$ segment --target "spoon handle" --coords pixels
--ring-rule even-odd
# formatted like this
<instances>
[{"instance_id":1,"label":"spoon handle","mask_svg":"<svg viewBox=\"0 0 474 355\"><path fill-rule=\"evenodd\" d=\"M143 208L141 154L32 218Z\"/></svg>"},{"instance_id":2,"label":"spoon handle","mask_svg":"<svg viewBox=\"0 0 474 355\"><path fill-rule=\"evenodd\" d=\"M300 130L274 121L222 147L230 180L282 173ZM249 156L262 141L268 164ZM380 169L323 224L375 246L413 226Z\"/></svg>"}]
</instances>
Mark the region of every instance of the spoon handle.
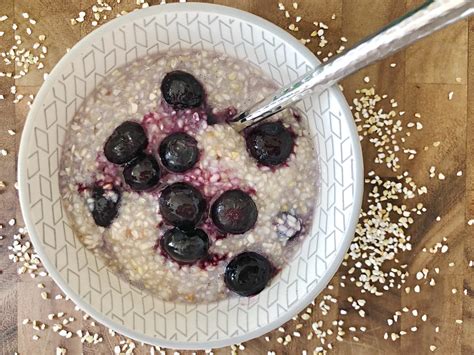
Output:
<instances>
[{"instance_id":1,"label":"spoon handle","mask_svg":"<svg viewBox=\"0 0 474 355\"><path fill-rule=\"evenodd\" d=\"M342 79L358 70L390 55L418 40L450 24L474 13L474 0L428 0L420 7L408 13L402 17L394 21L378 32L366 38L344 53L334 57L323 65L316 67L314 71L309 72L288 85L278 90L266 98L234 117L231 122L239 131L260 121L278 112L299 101L309 94L315 91L321 91L335 84Z\"/></svg>"}]
</instances>

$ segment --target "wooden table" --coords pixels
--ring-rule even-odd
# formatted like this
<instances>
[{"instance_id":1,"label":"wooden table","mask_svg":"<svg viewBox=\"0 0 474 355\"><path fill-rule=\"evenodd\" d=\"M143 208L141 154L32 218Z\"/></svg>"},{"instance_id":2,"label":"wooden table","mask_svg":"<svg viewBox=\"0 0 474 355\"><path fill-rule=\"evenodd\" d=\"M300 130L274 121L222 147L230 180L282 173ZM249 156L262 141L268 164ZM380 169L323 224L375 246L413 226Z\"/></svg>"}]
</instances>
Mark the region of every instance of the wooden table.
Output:
<instances>
[{"instance_id":1,"label":"wooden table","mask_svg":"<svg viewBox=\"0 0 474 355\"><path fill-rule=\"evenodd\" d=\"M365 333L357 332L358 342L347 333L341 342L333 341L335 354L430 354L430 345L435 345L439 354L474 354L474 274L467 264L474 259L473 227L466 222L474 217L474 91L474 17L449 28L380 63L363 70L342 82L349 103L355 96L354 89L370 86L362 81L365 76L370 76L370 85L374 85L379 93L388 93L410 116L419 111L424 128L410 143L419 153L415 159L401 161L402 171L408 170L419 185L426 185L430 192L418 199L429 209L408 231L412 236L413 250L399 255L401 262L406 262L411 275L406 285L412 286L417 282L414 274L423 268L441 268L435 286L420 293L407 293L402 289L388 292L382 297L360 295L359 289L348 281L343 289L339 284L346 270L341 270L333 280L334 290L326 292L341 301L329 311L334 319L340 318L338 310L349 296L366 299L366 317L362 318L353 311L344 316L345 326L368 327ZM5 354L52 354L60 344L68 349L68 353L111 353L118 340L107 335L107 330L101 326L91 327L70 302L42 300L36 281L25 275L17 276L17 267L8 258L8 249L14 229L7 226L0 233L8 236L0 244L0 353ZM221 0L212 2L233 6L252 12L286 28L300 15L299 32L289 31L296 36L308 38L313 29L312 21L323 21L331 28L325 33L329 43L322 53L337 49L341 36L347 37L350 45L422 2L414 0L299 0L298 10L294 9L290 1L282 1L293 17L287 20L275 0ZM92 28L89 23L72 26L69 21L81 10L92 6L94 0L0 0L0 14L20 21L22 12L27 12L38 21L33 31L47 35L48 54L44 71L49 72L62 55ZM0 195L0 223L6 224L14 215L21 225L21 216L14 184L16 180L16 156L21 132L28 110L26 99L14 105L10 95L0 102L0 147L10 151L6 157L0 156L0 179L9 185ZM47 314L60 311L75 314L79 319L71 329L86 328L104 334L104 342L95 346L81 344L77 336L67 341L51 331L41 332L39 341L32 341L33 330L20 324L24 318L47 320ZM278 354L301 354L304 349L311 353L319 343L317 339L307 340L306 335L319 316L315 313L311 320L302 321L301 338L292 335L292 341L285 346L276 341L283 333L276 331L269 335L269 342L264 337L246 343L243 353L264 354L271 349ZM19 80L0 78L0 94L7 94L13 84L21 94L35 94L43 80L41 71L33 71ZM373 164L374 148L365 140L363 146L366 170L375 169L380 176L388 178L396 176L385 167ZM386 319L406 306L429 316L425 323L405 312L394 326L389 327ZM430 254L421 250L440 241L448 236L449 252ZM383 339L384 333L408 329L408 334L395 341ZM14 43L10 29L0 40L1 52ZM444 173L447 179L428 178L431 165ZM135 1L122 0L117 9L130 9ZM53 295L58 289L48 278L43 282ZM422 147L431 146L434 141L441 141L439 147L424 151ZM295 330L296 322L290 322L284 328L291 333ZM18 133L13 137L6 132L13 128ZM416 324L418 329L414 334L409 329ZM219 354L229 353L229 349L215 351ZM447 99L450 90L454 93L452 101ZM145 348L138 346L138 353L146 353ZM464 171L462 177L456 176L458 170ZM316 51L316 44L310 43L309 47ZM463 319L462 325L456 323L455 319ZM0 25L0 31L4 30L6 22Z\"/></svg>"}]
</instances>

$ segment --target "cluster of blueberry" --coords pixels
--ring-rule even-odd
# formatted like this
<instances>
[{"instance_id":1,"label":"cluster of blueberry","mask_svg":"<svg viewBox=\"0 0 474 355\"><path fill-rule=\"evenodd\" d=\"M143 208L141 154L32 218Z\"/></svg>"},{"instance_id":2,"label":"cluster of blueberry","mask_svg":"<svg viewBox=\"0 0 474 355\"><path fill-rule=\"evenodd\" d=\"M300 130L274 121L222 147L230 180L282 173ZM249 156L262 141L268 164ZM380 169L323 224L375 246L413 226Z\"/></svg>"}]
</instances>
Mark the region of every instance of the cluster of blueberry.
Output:
<instances>
[{"instance_id":1,"label":"cluster of blueberry","mask_svg":"<svg viewBox=\"0 0 474 355\"><path fill-rule=\"evenodd\" d=\"M159 243L162 250L172 259L181 264L191 264L204 259L209 255L209 238L204 230L197 228L204 218L207 208L207 202L199 190L186 182L176 182L164 188L159 197L160 212L163 218L172 228L166 231ZM144 153L148 145L148 139L145 131L139 123L127 121L116 128L104 145L104 155L110 162L123 167L123 180L133 191L148 191L158 186L163 171L154 155ZM215 200L210 208L210 218L219 231L228 234L242 234L253 228L257 220L258 214L257 206L249 194L239 189L225 191ZM285 162L293 151L294 135L279 121L260 124L246 133L246 143L249 154L261 164L267 166L278 166ZM250 296L259 293L266 285L274 273L274 268L267 258L254 252L243 252L232 259L226 267L224 280L228 288L242 296ZM163 98L173 109L178 110L199 107L204 103L205 93L201 83L189 73L174 71L166 75L161 86ZM182 173L192 168L198 160L200 153L195 139L186 133L178 132L168 135L160 144L158 151L162 166L170 173ZM92 215L97 225L108 227L117 215L122 193L115 188L108 190L96 185L92 191Z\"/></svg>"}]
</instances>

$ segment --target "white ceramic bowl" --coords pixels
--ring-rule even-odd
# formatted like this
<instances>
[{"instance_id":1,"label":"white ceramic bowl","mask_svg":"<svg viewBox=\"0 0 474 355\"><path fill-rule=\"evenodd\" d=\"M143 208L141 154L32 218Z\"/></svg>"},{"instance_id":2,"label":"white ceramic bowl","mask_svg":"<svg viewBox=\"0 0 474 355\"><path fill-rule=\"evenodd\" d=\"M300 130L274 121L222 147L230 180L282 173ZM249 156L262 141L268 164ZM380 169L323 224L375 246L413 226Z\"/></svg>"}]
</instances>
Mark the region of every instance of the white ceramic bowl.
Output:
<instances>
[{"instance_id":1,"label":"white ceramic bowl","mask_svg":"<svg viewBox=\"0 0 474 355\"><path fill-rule=\"evenodd\" d=\"M19 157L19 180L21 209L34 246L51 276L66 294L85 311L107 326L125 335L140 341L167 347L185 349L201 349L226 346L259 336L283 324L310 303L327 284L340 264L353 236L361 204L363 181L362 156L357 132L344 97L336 87L307 98L298 105L309 123L318 153L321 185L319 196L315 196L315 223L293 261L281 271L264 291L252 298L233 298L215 303L194 305L165 302L131 285L111 272L76 239L64 212L58 186L58 170L64 136L69 122L84 99L104 77L114 69L148 53L176 49L196 48L223 52L258 66L280 85L287 83L319 64L316 58L294 38L278 27L254 15L226 7L205 4L187 3L150 7L116 19L98 29L80 41L61 59L39 91L27 119L21 142Z\"/></svg>"}]
</instances>

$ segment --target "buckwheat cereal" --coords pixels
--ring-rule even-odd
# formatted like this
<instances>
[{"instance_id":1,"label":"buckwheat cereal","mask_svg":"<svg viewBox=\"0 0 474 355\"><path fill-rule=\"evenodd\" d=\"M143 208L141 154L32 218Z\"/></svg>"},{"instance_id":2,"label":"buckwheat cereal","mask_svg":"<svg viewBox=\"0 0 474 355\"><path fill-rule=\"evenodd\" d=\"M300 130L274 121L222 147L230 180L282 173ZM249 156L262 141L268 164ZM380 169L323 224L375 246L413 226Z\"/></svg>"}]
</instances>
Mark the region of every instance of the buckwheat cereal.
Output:
<instances>
[{"instance_id":1,"label":"buckwheat cereal","mask_svg":"<svg viewBox=\"0 0 474 355\"><path fill-rule=\"evenodd\" d=\"M239 133L225 122L235 114L274 91L276 86L253 66L220 54L201 51L151 55L113 71L84 102L70 124L61 161L60 182L64 204L76 235L87 248L103 258L109 267L140 287L163 299L191 302L208 302L225 298L234 294L249 295L258 293L291 258L310 227L317 193L317 168L315 150L304 122L297 111L285 111L255 128ZM259 284L252 289L243 290L234 285L230 274L232 270L237 273L242 263L257 263L262 277ZM197 216L190 225L178 212L167 210L180 193L193 193ZM117 151L110 148L119 134L129 134L140 142L135 158L117 155ZM262 154L260 143L270 136L280 141L276 153ZM177 82L197 89L186 93L185 100L174 92ZM181 244L184 237L192 246ZM175 157L175 147L182 156ZM146 137L139 134L146 131Z\"/></svg>"}]
</instances>

